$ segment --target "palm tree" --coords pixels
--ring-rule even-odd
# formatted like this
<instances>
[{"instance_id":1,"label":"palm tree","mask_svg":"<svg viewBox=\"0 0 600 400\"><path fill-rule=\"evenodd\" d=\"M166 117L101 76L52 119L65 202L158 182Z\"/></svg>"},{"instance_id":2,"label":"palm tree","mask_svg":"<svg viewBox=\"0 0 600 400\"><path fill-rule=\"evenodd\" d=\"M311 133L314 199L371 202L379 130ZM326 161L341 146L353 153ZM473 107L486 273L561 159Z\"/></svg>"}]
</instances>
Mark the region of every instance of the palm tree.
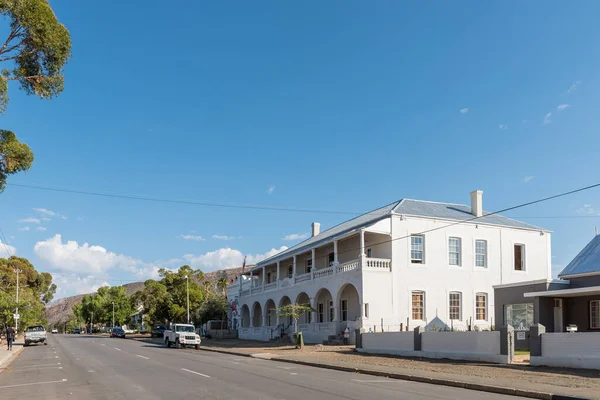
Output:
<instances>
[{"instance_id":1,"label":"palm tree","mask_svg":"<svg viewBox=\"0 0 600 400\"><path fill-rule=\"evenodd\" d=\"M218 289L219 287L221 291L224 295L225 291L226 286L227 288L228 282L228 278L225 276L223 276L218 279L217 283Z\"/></svg>"},{"instance_id":2,"label":"palm tree","mask_svg":"<svg viewBox=\"0 0 600 400\"><path fill-rule=\"evenodd\" d=\"M207 281L204 281L204 284L206 291L211 291L213 283L209 280L205 280Z\"/></svg>"}]
</instances>

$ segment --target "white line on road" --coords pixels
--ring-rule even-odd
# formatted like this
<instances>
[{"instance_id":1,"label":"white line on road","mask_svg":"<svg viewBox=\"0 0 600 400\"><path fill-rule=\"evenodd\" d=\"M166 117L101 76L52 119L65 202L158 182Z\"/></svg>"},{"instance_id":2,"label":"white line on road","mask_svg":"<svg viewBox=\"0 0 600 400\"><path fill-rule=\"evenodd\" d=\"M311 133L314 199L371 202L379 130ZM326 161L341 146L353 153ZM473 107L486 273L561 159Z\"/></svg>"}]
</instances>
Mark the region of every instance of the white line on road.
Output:
<instances>
[{"instance_id":1,"label":"white line on road","mask_svg":"<svg viewBox=\"0 0 600 400\"><path fill-rule=\"evenodd\" d=\"M298 375L298 373L292 372L291 371L290 375Z\"/></svg>"},{"instance_id":2,"label":"white line on road","mask_svg":"<svg viewBox=\"0 0 600 400\"><path fill-rule=\"evenodd\" d=\"M30 383L20 384L4 386L0 386L0 389L10 388L17 387L29 386L36 385L48 384L55 383L63 383L67 381L67 379L61 379L63 380L53 381L38 382Z\"/></svg>"},{"instance_id":3,"label":"white line on road","mask_svg":"<svg viewBox=\"0 0 600 400\"><path fill-rule=\"evenodd\" d=\"M148 360L149 358L150 357L146 357L141 355L136 355L137 357L142 358Z\"/></svg>"},{"instance_id":4,"label":"white line on road","mask_svg":"<svg viewBox=\"0 0 600 400\"><path fill-rule=\"evenodd\" d=\"M25 369L30 368L40 367L49 366L54 366L61 365L61 363L59 361L58 363L46 364L27 365L24 366Z\"/></svg>"},{"instance_id":5,"label":"white line on road","mask_svg":"<svg viewBox=\"0 0 600 400\"><path fill-rule=\"evenodd\" d=\"M237 362L235 361L231 363L238 365L241 363L239 362Z\"/></svg>"},{"instance_id":6,"label":"white line on road","mask_svg":"<svg viewBox=\"0 0 600 400\"><path fill-rule=\"evenodd\" d=\"M208 378L210 378L210 376L197 372L187 369L183 368L182 368L181 369L181 370L198 375Z\"/></svg>"},{"instance_id":7,"label":"white line on road","mask_svg":"<svg viewBox=\"0 0 600 400\"><path fill-rule=\"evenodd\" d=\"M118 351L123 351L119 348L113 348Z\"/></svg>"}]
</instances>

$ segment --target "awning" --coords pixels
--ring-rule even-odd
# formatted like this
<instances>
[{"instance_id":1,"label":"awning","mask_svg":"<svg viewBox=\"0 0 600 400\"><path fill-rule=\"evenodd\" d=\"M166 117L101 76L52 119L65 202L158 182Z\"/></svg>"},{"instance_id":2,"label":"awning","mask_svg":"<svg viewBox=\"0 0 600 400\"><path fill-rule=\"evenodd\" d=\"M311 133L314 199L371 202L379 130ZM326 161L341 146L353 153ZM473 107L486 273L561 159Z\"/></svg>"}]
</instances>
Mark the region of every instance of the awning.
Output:
<instances>
[{"instance_id":1,"label":"awning","mask_svg":"<svg viewBox=\"0 0 600 400\"><path fill-rule=\"evenodd\" d=\"M569 289L551 290L545 291L524 293L524 297L576 297L594 295L600 295L600 286L593 286L591 287L577 288Z\"/></svg>"}]
</instances>

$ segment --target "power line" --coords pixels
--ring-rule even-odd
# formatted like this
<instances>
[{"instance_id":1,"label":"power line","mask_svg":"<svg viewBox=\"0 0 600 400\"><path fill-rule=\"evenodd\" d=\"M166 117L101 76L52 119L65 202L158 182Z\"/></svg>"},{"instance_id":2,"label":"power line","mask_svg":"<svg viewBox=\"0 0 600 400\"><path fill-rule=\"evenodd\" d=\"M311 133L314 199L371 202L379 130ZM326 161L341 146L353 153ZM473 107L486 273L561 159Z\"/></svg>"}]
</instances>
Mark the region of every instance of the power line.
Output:
<instances>
[{"instance_id":1,"label":"power line","mask_svg":"<svg viewBox=\"0 0 600 400\"><path fill-rule=\"evenodd\" d=\"M211 202L186 199L181 199L165 198L146 196L100 192L78 189L63 188L47 186L7 183L7 185L17 187L34 189L67 193L114 198L155 202L195 205L199 206L240 209L262 210L305 213L348 215L359 215L362 214L358 212L340 211L295 208L291 207L282 207L262 205L255 205L228 203Z\"/></svg>"}]
</instances>

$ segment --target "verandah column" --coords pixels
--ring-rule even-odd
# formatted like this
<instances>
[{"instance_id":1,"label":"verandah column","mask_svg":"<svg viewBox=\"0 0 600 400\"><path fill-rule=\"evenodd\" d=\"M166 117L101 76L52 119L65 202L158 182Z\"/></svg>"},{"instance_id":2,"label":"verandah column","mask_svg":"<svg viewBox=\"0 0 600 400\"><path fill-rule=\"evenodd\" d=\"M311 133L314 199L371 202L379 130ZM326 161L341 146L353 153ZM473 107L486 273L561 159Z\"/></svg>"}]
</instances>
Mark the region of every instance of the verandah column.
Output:
<instances>
[{"instance_id":1,"label":"verandah column","mask_svg":"<svg viewBox=\"0 0 600 400\"><path fill-rule=\"evenodd\" d=\"M316 249L314 248L312 249L311 250L311 280L314 280L314 273L316 266L315 261L316 263L315 253L316 255Z\"/></svg>"},{"instance_id":2,"label":"verandah column","mask_svg":"<svg viewBox=\"0 0 600 400\"><path fill-rule=\"evenodd\" d=\"M333 270L333 274L336 275L337 273L337 265L339 264L338 257L338 240L334 240L333 245L334 243L334 253Z\"/></svg>"},{"instance_id":3,"label":"verandah column","mask_svg":"<svg viewBox=\"0 0 600 400\"><path fill-rule=\"evenodd\" d=\"M280 263L278 260L277 265L276 279L277 283L277 288L279 288L280 272Z\"/></svg>"},{"instance_id":4,"label":"verandah column","mask_svg":"<svg viewBox=\"0 0 600 400\"><path fill-rule=\"evenodd\" d=\"M366 254L365 253L365 233L364 229L360 229L360 252L359 256L361 269L362 269L365 263Z\"/></svg>"},{"instance_id":5,"label":"verandah column","mask_svg":"<svg viewBox=\"0 0 600 400\"><path fill-rule=\"evenodd\" d=\"M266 281L266 266L263 266L262 269L262 285L265 285Z\"/></svg>"}]
</instances>

